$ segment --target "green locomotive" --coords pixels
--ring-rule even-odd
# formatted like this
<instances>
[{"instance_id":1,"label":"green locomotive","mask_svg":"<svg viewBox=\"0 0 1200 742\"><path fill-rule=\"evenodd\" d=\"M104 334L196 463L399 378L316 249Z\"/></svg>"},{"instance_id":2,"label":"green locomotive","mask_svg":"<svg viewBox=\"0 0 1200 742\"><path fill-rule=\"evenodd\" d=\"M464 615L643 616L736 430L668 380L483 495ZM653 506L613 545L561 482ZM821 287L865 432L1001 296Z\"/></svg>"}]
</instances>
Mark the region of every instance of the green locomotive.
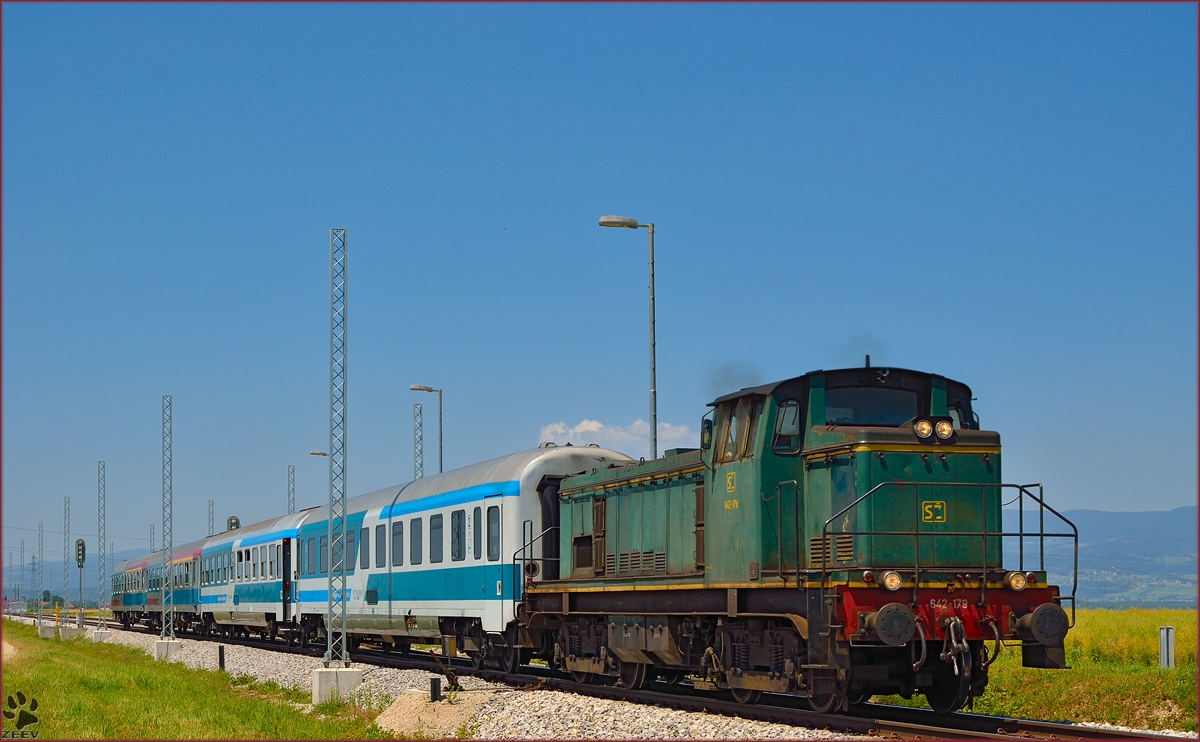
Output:
<instances>
[{"instance_id":1,"label":"green locomotive","mask_svg":"<svg viewBox=\"0 0 1200 742\"><path fill-rule=\"evenodd\" d=\"M697 689L729 691L739 702L755 703L764 691L804 696L819 711L841 710L874 694L924 694L934 710L945 713L961 708L985 690L988 666L1005 645L1020 647L1025 667L1064 668L1063 640L1073 621L1073 599L1047 583L1043 545L1052 536L1076 538L1073 526L1043 502L1040 487L1002 483L1000 434L980 429L968 386L935 374L869 367L818 372L722 396L702 421L701 449L672 449L660 460L615 464L547 484L542 493L543 521L560 524L535 538L530 531L517 556L526 576L517 611L518 625L511 639L587 683L609 677L630 688L688 677ZM1066 524L1073 533L1023 530L1029 517ZM1015 531L1004 531L1002 505L1021 512ZM1004 565L1004 540L1018 548L1017 564ZM1071 601L1072 618L1060 605Z\"/></svg>"}]
</instances>

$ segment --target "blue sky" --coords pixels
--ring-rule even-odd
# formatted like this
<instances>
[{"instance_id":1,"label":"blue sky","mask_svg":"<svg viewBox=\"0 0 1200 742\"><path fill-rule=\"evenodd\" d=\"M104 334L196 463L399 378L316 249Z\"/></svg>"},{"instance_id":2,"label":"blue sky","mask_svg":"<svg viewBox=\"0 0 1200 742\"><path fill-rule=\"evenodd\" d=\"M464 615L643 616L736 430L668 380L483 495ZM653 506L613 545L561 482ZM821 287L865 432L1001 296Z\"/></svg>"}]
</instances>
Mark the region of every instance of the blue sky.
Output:
<instances>
[{"instance_id":1,"label":"blue sky","mask_svg":"<svg viewBox=\"0 0 1200 742\"><path fill-rule=\"evenodd\" d=\"M61 529L62 496L72 496L74 532L95 533L95 461L107 461L108 531L120 549L141 545L160 512L160 395L174 395L175 541L204 535L207 501L249 523L286 508L286 465L296 464L300 506L325 502L326 463L306 454L328 445L328 228L347 227L350 235L349 490L355 494L412 478L411 404L426 403L426 472L436 471L436 397L407 390L413 382L445 388L445 459L448 469L536 445L547 434L605 441L641 455L647 418L646 233L598 228L598 216L618 213L657 223L658 381L662 448L692 443L706 402L741 385L872 361L944 374L971 385L984 426L1003 433L1005 480L1045 482L1050 503L1066 509L1163 510L1196 501L1197 10L1195 5L673 5L54 5L3 5L3 545Z\"/></svg>"}]
</instances>

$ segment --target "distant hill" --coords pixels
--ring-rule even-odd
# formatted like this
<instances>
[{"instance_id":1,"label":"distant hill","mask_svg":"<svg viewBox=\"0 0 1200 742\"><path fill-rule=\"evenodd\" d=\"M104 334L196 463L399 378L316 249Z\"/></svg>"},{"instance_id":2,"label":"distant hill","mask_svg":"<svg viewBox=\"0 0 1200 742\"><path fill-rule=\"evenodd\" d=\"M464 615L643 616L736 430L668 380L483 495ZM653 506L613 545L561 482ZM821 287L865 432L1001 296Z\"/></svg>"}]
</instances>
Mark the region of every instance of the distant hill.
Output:
<instances>
[{"instance_id":1,"label":"distant hill","mask_svg":"<svg viewBox=\"0 0 1200 742\"><path fill-rule=\"evenodd\" d=\"M1079 581L1077 597L1081 606L1109 607L1156 606L1197 607L1197 506L1186 506L1167 511L1113 512L1093 510L1065 510L1064 514L1079 530ZM1072 564L1071 541L1064 539L1046 539L1046 561L1053 580L1069 593ZM1005 566L1017 564L1016 539L1008 539L1005 552ZM1026 568L1036 565L1037 540L1026 540ZM1018 512L1005 510L1005 530L1016 531ZM1037 528L1036 514L1026 511L1026 531ZM1047 532L1061 530L1056 519L1046 514Z\"/></svg>"}]
</instances>

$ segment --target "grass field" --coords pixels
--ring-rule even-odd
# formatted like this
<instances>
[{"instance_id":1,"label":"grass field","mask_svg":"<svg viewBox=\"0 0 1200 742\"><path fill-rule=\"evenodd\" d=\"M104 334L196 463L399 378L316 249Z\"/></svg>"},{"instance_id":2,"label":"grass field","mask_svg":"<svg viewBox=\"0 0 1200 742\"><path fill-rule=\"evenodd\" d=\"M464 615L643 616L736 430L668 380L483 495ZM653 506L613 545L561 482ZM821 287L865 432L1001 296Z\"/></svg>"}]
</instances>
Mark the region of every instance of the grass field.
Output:
<instances>
[{"instance_id":1,"label":"grass field","mask_svg":"<svg viewBox=\"0 0 1200 742\"><path fill-rule=\"evenodd\" d=\"M1197 730L1197 614L1196 610L1151 609L1102 610L1092 609L1077 611L1077 624L1066 638L1067 671L1021 668L1020 648L1007 648L989 672L989 685L986 694L975 702L975 712L1058 721L1090 721L1153 729ZM1176 669L1166 670L1158 668L1159 626L1170 625L1176 628ZM907 701L896 696L878 697L876 701L926 707L922 696Z\"/></svg>"},{"instance_id":2,"label":"grass field","mask_svg":"<svg viewBox=\"0 0 1200 742\"><path fill-rule=\"evenodd\" d=\"M326 704L306 713L299 707L311 699L308 693L253 682L248 678L232 678L225 672L190 669L178 663L156 662L139 649L111 644L95 644L85 638L70 641L40 640L34 627L6 620L3 625L3 640L16 647L16 654L3 662L3 691L5 699L19 691L37 701L38 724L26 727L44 738L235 738L318 739L387 737L372 722L380 709L364 709L345 704ZM5 720L4 729L12 729L14 722Z\"/></svg>"}]
</instances>

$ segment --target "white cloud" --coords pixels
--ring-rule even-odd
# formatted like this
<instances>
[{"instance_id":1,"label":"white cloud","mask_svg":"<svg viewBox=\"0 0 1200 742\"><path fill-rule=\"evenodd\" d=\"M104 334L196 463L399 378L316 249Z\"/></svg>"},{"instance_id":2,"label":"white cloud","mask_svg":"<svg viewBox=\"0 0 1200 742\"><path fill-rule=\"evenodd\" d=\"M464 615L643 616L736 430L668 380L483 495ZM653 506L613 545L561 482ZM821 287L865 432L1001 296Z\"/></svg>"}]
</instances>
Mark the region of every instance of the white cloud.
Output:
<instances>
[{"instance_id":1,"label":"white cloud","mask_svg":"<svg viewBox=\"0 0 1200 742\"><path fill-rule=\"evenodd\" d=\"M607 425L597 420L585 419L578 424L570 427L564 422L552 423L541 428L539 442L553 442L559 445L569 442L576 446L592 443L638 458L650 456L650 426L648 422L639 418L628 426ZM679 447L698 447L698 435L687 426L660 422L658 426L658 447L660 456L667 449Z\"/></svg>"}]
</instances>

